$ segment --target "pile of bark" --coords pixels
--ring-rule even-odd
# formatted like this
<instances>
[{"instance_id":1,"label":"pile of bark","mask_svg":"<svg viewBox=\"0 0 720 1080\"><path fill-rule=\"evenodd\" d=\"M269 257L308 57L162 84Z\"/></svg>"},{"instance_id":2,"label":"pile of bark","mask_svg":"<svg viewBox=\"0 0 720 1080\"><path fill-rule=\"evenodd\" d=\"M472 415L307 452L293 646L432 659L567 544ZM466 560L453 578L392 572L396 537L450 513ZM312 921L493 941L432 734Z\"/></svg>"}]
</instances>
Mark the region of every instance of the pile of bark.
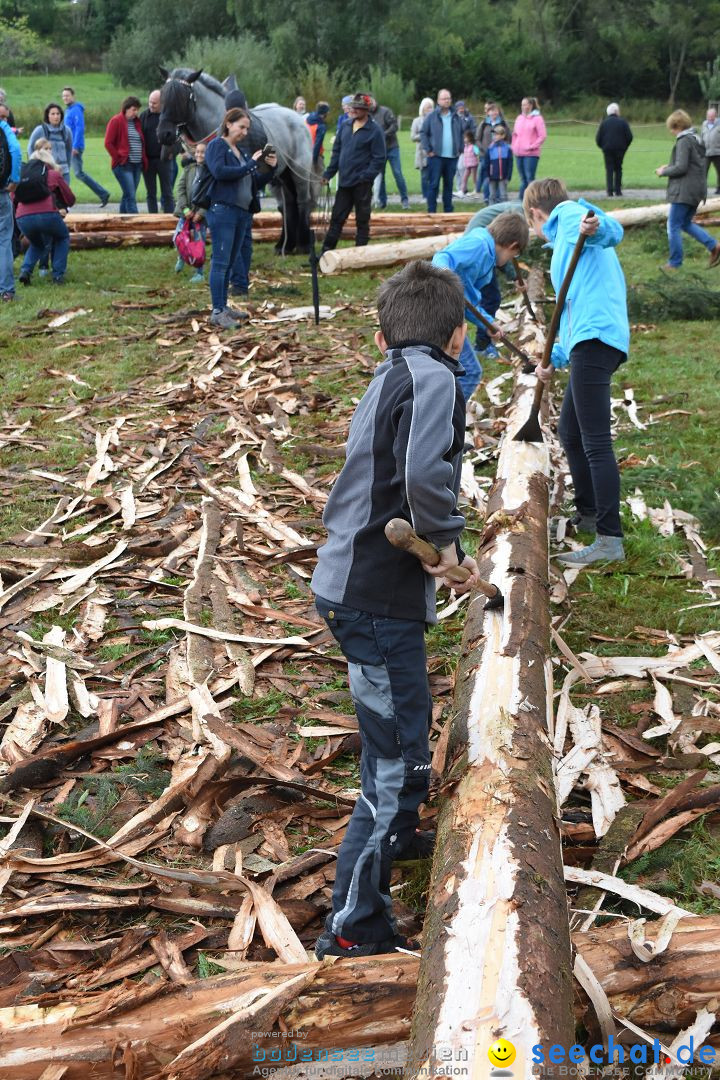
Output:
<instances>
[{"instance_id":1,"label":"pile of bark","mask_svg":"<svg viewBox=\"0 0 720 1080\"><path fill-rule=\"evenodd\" d=\"M0 720L0 812L6 832L0 843L0 1076L21 1080L119 1076L139 1080L250 1075L258 1061L277 1067L303 1060L296 1051L278 1056L272 1033L302 1032L301 1052L408 1043L408 1077L453 1055L481 1076L489 1043L502 1034L516 1044L515 1076L530 1076L533 1043L574 1042L574 1022L581 1019L592 1040L658 1037L669 1052L691 1024L698 1044L717 1039L720 917L698 918L643 882L631 886L617 872L720 806L720 788L706 771L720 763L720 633L688 641L638 626L639 656L574 654L561 637L574 571L548 577L547 506L561 499L565 478L549 429L544 445L514 442L533 395L533 378L509 368L485 387L492 411L474 410L462 497L485 516L477 550L482 571L505 595L501 611L485 611L482 597L449 601L440 616L466 622L457 677L431 655L433 765L439 784L422 824L438 827L425 921L393 890L402 930L422 937L422 958L401 955L318 965L309 951L328 911L335 859L357 791L358 737L342 660L314 611L308 586L324 502L339 467L359 371L370 376L375 362L338 319L324 324L322 347L281 313L255 308L253 324L220 341L192 312L151 315L148 330L132 332L157 352L157 376L95 401L80 376L51 370L59 389L45 404L59 422L73 423L88 447L85 461L73 470L54 466L30 420L4 415L0 444L34 451L34 475L54 502L44 520L0 547ZM707 604L717 605L719 590L695 521L668 506L654 510L636 493L632 512L687 538L688 570ZM653 696L632 727L609 723L598 703L630 686L652 686ZM102 346L101 339L74 337L85 313L79 309L27 330L45 344ZM500 316L529 353L539 354L544 336L516 299ZM644 424L631 390L614 406L619 423ZM9 499L19 475L3 470L0 491ZM331 400L325 390L329 373L348 393ZM493 484L474 472L497 458ZM657 780L679 772L685 780L668 791Z\"/></svg>"},{"instance_id":2,"label":"pile of bark","mask_svg":"<svg viewBox=\"0 0 720 1080\"><path fill-rule=\"evenodd\" d=\"M94 249L108 247L148 247L165 246L171 243L178 219L173 214L143 214L131 215L109 214L70 214L65 218L70 234L71 247L78 249ZM404 212L400 213L375 213L372 217L371 230L374 238L430 237L446 233L450 229L464 228L471 217L471 213L437 214ZM253 239L257 242L278 243L281 238L280 214L276 212L264 211L253 217ZM311 225L321 239L328 226L327 216L312 214ZM343 234L346 239L355 239L354 216L349 219Z\"/></svg>"}]
</instances>

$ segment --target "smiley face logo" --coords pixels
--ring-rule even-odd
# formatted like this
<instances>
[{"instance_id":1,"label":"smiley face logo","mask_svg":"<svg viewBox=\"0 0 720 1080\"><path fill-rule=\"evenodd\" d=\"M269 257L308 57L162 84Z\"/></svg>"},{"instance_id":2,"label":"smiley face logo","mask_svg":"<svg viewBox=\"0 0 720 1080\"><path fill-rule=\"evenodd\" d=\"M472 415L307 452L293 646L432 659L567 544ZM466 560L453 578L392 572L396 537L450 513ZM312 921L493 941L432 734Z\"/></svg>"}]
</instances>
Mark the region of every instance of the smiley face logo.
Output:
<instances>
[{"instance_id":1,"label":"smiley face logo","mask_svg":"<svg viewBox=\"0 0 720 1080\"><path fill-rule=\"evenodd\" d=\"M502 1068L509 1066L515 1061L516 1053L514 1045L507 1040L501 1038L495 1041L488 1049L488 1057L492 1065Z\"/></svg>"}]
</instances>

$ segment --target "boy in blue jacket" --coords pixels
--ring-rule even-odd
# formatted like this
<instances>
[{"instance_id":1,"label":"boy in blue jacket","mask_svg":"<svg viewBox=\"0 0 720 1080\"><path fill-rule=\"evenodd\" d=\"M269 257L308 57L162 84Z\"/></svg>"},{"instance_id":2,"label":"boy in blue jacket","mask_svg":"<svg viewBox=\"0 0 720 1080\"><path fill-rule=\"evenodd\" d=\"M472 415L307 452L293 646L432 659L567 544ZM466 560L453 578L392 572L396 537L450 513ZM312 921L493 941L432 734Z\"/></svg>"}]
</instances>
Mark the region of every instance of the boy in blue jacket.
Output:
<instances>
[{"instance_id":1,"label":"boy in blue jacket","mask_svg":"<svg viewBox=\"0 0 720 1080\"><path fill-rule=\"evenodd\" d=\"M496 334L498 329L493 322L500 303L500 292L495 279L495 268L504 266L525 249L529 239L528 225L522 216L516 213L502 213L485 228L476 228L460 237L432 257L433 265L454 271L463 283L465 298L493 324L494 330L488 331L468 309L465 316L484 333ZM464 371L458 381L467 402L481 380L482 368L467 335L459 358ZM497 351L492 344L486 350L487 356L498 356Z\"/></svg>"},{"instance_id":2,"label":"boy in blue jacket","mask_svg":"<svg viewBox=\"0 0 720 1080\"><path fill-rule=\"evenodd\" d=\"M602 561L617 561L625 559L620 518L620 479L611 436L610 384L613 373L627 358L629 338L625 279L615 249L623 237L623 226L583 199L570 201L564 184L556 178L532 182L526 190L522 204L531 229L552 248L551 277L555 291L559 290L580 233L587 237L564 306L550 370L537 366L536 375L548 382L556 369L570 365L570 379L564 397L558 427L559 437L567 457L574 487L576 512L570 522L579 530L598 533L593 544L558 558L567 565L583 567ZM593 209L595 216L586 220L586 210Z\"/></svg>"},{"instance_id":3,"label":"boy in blue jacket","mask_svg":"<svg viewBox=\"0 0 720 1080\"><path fill-rule=\"evenodd\" d=\"M513 166L513 153L507 141L507 129L500 124L492 129L492 141L485 155L485 174L489 181L489 204L500 203L507 200L507 185L512 176Z\"/></svg>"}]
</instances>

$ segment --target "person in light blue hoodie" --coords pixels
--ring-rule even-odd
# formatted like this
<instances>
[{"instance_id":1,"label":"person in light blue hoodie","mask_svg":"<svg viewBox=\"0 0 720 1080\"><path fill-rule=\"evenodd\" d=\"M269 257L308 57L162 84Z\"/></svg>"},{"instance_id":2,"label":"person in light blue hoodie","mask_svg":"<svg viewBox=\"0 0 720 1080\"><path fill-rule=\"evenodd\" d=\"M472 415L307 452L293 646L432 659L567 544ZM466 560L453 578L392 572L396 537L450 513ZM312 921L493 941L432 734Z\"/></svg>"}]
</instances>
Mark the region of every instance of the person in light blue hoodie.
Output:
<instances>
[{"instance_id":1,"label":"person in light blue hoodie","mask_svg":"<svg viewBox=\"0 0 720 1080\"><path fill-rule=\"evenodd\" d=\"M483 341L488 340L484 335L497 336L499 329L494 320L500 304L501 296L494 269L504 266L520 255L528 244L529 230L525 219L519 213L504 213L495 217L486 228L479 227L465 233L433 256L432 265L453 271L462 281L465 298L491 323L493 330L488 329L466 308L466 319L477 327ZM464 373L459 376L458 382L467 402L481 380L483 370L467 334L459 358ZM498 357L497 350L491 340L485 351L485 357Z\"/></svg>"},{"instance_id":2,"label":"person in light blue hoodie","mask_svg":"<svg viewBox=\"0 0 720 1080\"><path fill-rule=\"evenodd\" d=\"M611 427L610 386L613 373L628 358L629 332L625 278L614 248L623 240L623 229L619 223L585 200L570 201L564 183L556 178L529 183L522 202L530 228L552 248L551 280L558 293L580 235L586 238L564 306L550 368L536 367L537 376L548 382L556 369L570 365L570 377L559 417L558 434L566 454L574 486L576 512L570 523L580 531L597 532L594 543L558 558L567 565L582 567L603 561L624 560L620 515L620 476L612 445ZM585 216L592 209L594 217Z\"/></svg>"}]
</instances>

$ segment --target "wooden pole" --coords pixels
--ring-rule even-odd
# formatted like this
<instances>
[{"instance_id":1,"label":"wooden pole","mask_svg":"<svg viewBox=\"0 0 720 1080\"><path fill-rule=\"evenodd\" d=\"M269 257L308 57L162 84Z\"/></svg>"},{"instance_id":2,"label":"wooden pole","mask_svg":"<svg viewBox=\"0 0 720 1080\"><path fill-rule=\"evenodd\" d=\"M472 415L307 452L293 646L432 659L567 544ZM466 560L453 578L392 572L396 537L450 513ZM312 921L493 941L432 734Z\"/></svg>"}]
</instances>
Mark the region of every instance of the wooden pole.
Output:
<instances>
[{"instance_id":1,"label":"wooden pole","mask_svg":"<svg viewBox=\"0 0 720 1080\"><path fill-rule=\"evenodd\" d=\"M488 1048L500 1036L514 1043L518 1055L511 1069L516 1079L532 1076L531 1046L538 1042L568 1045L574 1041L570 937L551 758L552 675L550 665L547 532L549 461L546 445L513 441L513 436L527 415L534 393L535 377L518 375L501 448L496 481L489 497L485 538L478 557L481 574L497 585L506 598L504 611L487 612L480 597L470 602L456 679L455 712L448 745L452 763L445 780L454 787L441 812L427 907L419 984L406 1078L430 1075L446 1059L467 1069L466 1077L485 1080L489 1071Z\"/></svg>"}]
</instances>

